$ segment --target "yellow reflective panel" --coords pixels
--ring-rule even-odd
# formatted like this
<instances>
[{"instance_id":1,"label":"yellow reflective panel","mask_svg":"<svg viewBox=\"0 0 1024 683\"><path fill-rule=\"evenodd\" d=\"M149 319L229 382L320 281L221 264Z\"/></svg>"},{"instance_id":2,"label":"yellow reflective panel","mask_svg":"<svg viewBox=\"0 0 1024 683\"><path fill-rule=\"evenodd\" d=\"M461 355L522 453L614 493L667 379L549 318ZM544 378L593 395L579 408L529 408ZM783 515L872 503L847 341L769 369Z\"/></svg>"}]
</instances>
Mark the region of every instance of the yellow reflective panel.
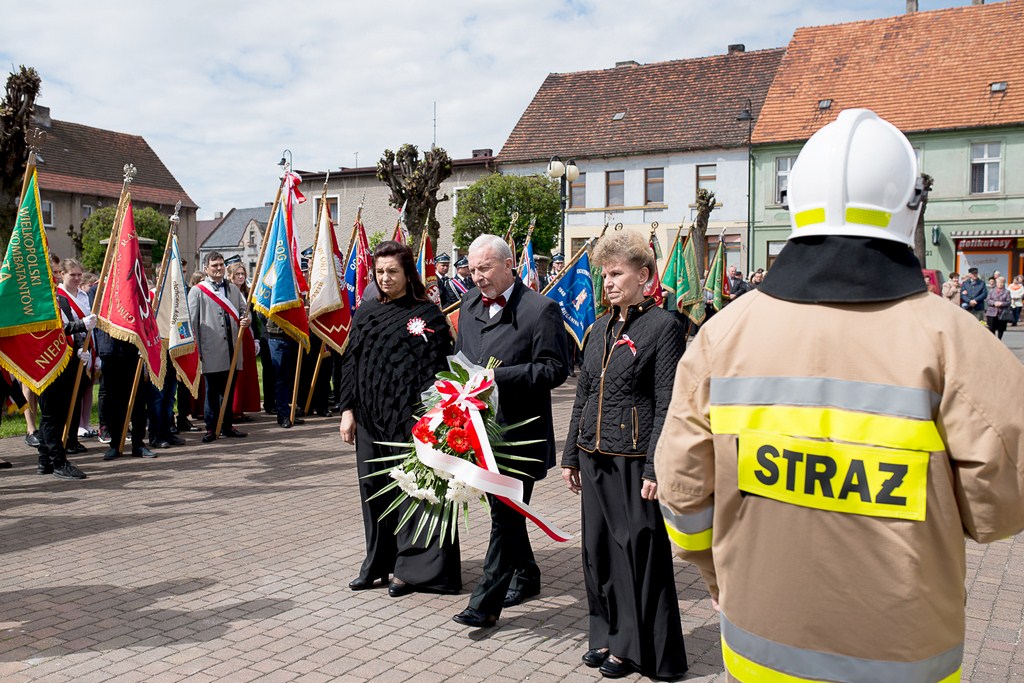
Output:
<instances>
[{"instance_id":1,"label":"yellow reflective panel","mask_svg":"<svg viewBox=\"0 0 1024 683\"><path fill-rule=\"evenodd\" d=\"M746 429L764 431L777 434L795 435L917 451L942 452L945 446L933 422L892 416L822 407L711 405L710 412L712 432L716 434L737 434Z\"/></svg>"},{"instance_id":2,"label":"yellow reflective panel","mask_svg":"<svg viewBox=\"0 0 1024 683\"><path fill-rule=\"evenodd\" d=\"M712 529L708 529L704 531L694 534L687 534L676 529L666 521L665 523L666 529L670 538L676 545L685 550L694 551L698 551L710 549L712 545Z\"/></svg>"},{"instance_id":3,"label":"yellow reflective panel","mask_svg":"<svg viewBox=\"0 0 1024 683\"><path fill-rule=\"evenodd\" d=\"M926 517L927 474L930 455L926 452L873 447L797 438L762 431L744 430L739 434L738 483L740 490L798 506L843 513L920 521Z\"/></svg>"},{"instance_id":4,"label":"yellow reflective panel","mask_svg":"<svg viewBox=\"0 0 1024 683\"><path fill-rule=\"evenodd\" d=\"M824 223L826 216L824 208L817 208L803 211L796 213L794 217L795 222L798 229L810 225Z\"/></svg>"}]
</instances>

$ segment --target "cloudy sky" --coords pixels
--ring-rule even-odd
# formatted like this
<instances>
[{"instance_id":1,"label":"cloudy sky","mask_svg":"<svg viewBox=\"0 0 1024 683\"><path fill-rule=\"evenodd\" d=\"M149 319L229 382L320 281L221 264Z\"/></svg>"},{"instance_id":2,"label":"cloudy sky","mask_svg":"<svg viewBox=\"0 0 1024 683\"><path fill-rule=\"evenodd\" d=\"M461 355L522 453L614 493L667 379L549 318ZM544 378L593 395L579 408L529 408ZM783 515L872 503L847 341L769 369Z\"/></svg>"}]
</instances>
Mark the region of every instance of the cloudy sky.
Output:
<instances>
[{"instance_id":1,"label":"cloudy sky","mask_svg":"<svg viewBox=\"0 0 1024 683\"><path fill-rule=\"evenodd\" d=\"M468 157L474 148L499 149L548 73L607 68L627 58L643 63L724 53L729 43L744 43L748 50L785 46L796 27L889 16L905 12L906 0L517 0L508 3L489 0L347 0L130 2L117 0L78 2L37 0L0 6L0 62L6 72L22 64L35 67L44 80L39 103L50 107L53 118L144 136L200 208L200 219L234 207L259 206L273 197L282 149L292 150L296 169L323 170L357 166L374 165L384 149L411 142L424 148L433 142L433 107L437 102L437 142L455 158ZM919 0L922 11L969 4L971 0Z\"/></svg>"}]
</instances>

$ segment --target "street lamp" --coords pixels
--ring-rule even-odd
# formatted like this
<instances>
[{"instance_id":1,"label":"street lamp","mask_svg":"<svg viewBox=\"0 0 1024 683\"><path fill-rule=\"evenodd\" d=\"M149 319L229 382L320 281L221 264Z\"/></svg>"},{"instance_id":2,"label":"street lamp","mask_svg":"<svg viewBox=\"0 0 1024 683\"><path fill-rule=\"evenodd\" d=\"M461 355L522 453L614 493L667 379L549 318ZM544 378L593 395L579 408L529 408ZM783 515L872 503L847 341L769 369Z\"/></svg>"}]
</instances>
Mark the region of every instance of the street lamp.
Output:
<instances>
[{"instance_id":1,"label":"street lamp","mask_svg":"<svg viewBox=\"0 0 1024 683\"><path fill-rule=\"evenodd\" d=\"M286 149L282 152L282 156L278 164L278 165L282 167L282 173L288 173L292 168L293 159L291 149Z\"/></svg>"},{"instance_id":2,"label":"street lamp","mask_svg":"<svg viewBox=\"0 0 1024 683\"><path fill-rule=\"evenodd\" d=\"M565 233L567 198L567 185L578 179L580 171L571 158L566 165L557 155L551 158L547 170L549 177L560 180L561 231L560 236L560 251L565 256Z\"/></svg>"},{"instance_id":3,"label":"street lamp","mask_svg":"<svg viewBox=\"0 0 1024 683\"><path fill-rule=\"evenodd\" d=\"M752 150L751 143L753 122L757 119L752 115L752 103L749 97L745 99L745 105L743 109L736 118L737 121L748 123L747 154L747 253L747 270L748 278L752 268L754 238L752 230L752 219L751 194L752 156Z\"/></svg>"}]
</instances>

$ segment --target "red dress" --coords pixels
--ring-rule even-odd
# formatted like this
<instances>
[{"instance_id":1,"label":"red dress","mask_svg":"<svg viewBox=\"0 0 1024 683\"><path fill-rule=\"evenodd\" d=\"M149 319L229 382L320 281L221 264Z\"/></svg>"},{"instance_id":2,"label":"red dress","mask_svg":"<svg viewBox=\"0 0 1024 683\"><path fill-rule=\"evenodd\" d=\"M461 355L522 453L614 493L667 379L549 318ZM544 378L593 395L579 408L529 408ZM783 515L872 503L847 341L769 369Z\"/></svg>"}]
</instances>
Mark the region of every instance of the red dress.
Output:
<instances>
[{"instance_id":1,"label":"red dress","mask_svg":"<svg viewBox=\"0 0 1024 683\"><path fill-rule=\"evenodd\" d=\"M246 413L257 413L261 411L261 400L254 338L251 332L243 335L242 362L242 370L237 373L232 404L233 415L240 415Z\"/></svg>"}]
</instances>

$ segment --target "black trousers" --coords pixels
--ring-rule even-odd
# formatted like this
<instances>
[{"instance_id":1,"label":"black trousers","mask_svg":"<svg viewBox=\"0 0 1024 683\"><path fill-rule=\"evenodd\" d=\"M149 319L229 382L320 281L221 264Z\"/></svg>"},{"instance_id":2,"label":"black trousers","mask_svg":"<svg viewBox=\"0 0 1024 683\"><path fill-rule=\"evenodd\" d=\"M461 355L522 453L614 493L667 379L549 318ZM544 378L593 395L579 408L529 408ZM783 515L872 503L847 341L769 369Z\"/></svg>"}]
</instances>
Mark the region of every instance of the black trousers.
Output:
<instances>
[{"instance_id":1,"label":"black trousers","mask_svg":"<svg viewBox=\"0 0 1024 683\"><path fill-rule=\"evenodd\" d=\"M275 367L272 360L269 338L265 337L261 340L259 358L262 369L262 385L263 407L264 412L272 414L276 414L275 390L276 392L276 380Z\"/></svg>"},{"instance_id":2,"label":"black trousers","mask_svg":"<svg viewBox=\"0 0 1024 683\"><path fill-rule=\"evenodd\" d=\"M488 494L492 522L490 538L483 565L483 575L473 592L468 605L488 615L500 615L508 589L513 588L523 590L540 589L540 571L535 561L527 530L526 518L494 497ZM534 480L524 480L523 485L523 502L529 503L534 487Z\"/></svg>"},{"instance_id":3,"label":"black trousers","mask_svg":"<svg viewBox=\"0 0 1024 683\"><path fill-rule=\"evenodd\" d=\"M206 381L206 390L204 412L204 419L207 431L215 431L222 402L226 400L231 401L232 389L227 387L228 376L229 372L226 370L221 372L206 373L202 374ZM222 431L231 429L233 425L232 418L232 409L224 410L224 420L222 426Z\"/></svg>"},{"instance_id":4,"label":"black trousers","mask_svg":"<svg viewBox=\"0 0 1024 683\"><path fill-rule=\"evenodd\" d=\"M74 355L71 361L61 374L38 396L40 442L39 451L39 461L43 466L51 464L55 467L61 467L66 460L66 450L63 440L63 432L71 402L70 398L74 387L74 383L80 361ZM77 441L77 431L79 422L81 399L85 389L80 385L78 395L74 401L74 413L72 418L68 441L70 443Z\"/></svg>"},{"instance_id":5,"label":"black trousers","mask_svg":"<svg viewBox=\"0 0 1024 683\"><path fill-rule=\"evenodd\" d=\"M102 370L101 381L104 391L104 411L107 427L112 440L110 446L115 449L120 441L126 421L129 401L139 357L123 356L102 356ZM141 378L131 416L131 443L133 448L143 447L147 421L147 396L150 389L147 380Z\"/></svg>"}]
</instances>

